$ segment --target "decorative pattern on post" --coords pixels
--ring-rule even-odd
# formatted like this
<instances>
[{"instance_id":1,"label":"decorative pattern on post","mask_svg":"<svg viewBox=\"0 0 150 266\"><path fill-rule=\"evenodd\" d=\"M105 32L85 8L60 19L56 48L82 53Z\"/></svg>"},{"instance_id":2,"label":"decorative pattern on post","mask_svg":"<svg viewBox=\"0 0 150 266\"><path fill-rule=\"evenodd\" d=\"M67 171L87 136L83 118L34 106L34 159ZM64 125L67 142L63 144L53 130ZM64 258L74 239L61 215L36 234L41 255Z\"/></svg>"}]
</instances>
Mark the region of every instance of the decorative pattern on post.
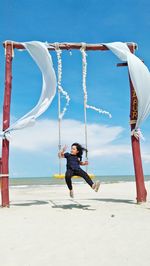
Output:
<instances>
[{"instance_id":1,"label":"decorative pattern on post","mask_svg":"<svg viewBox=\"0 0 150 266\"><path fill-rule=\"evenodd\" d=\"M6 64L5 69L6 70L5 75L5 92L4 96L3 115L3 131L7 129L9 127L10 123L10 108L11 96L12 76L12 61L13 49L13 45L11 42L7 42L5 45ZM2 207L9 207L9 141L5 138L3 138L2 143L2 174L1 187L2 203Z\"/></svg>"}]
</instances>

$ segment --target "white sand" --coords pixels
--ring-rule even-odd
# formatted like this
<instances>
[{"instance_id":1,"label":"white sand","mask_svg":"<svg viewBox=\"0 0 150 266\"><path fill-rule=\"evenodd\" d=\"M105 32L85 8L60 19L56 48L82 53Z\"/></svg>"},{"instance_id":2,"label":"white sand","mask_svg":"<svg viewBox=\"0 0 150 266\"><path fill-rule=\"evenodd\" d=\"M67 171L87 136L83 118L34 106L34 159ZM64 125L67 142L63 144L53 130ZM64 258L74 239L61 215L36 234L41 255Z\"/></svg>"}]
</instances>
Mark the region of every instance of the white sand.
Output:
<instances>
[{"instance_id":1,"label":"white sand","mask_svg":"<svg viewBox=\"0 0 150 266\"><path fill-rule=\"evenodd\" d=\"M100 191L96 193L86 184L74 185L75 199L71 200L68 196L68 192L66 186L50 186L23 188L11 188L10 192L11 208L0 208L0 266L87 266L150 266L150 201L141 205L136 204L136 199L135 183L130 183L102 184ZM147 191L150 192L150 182L146 182Z\"/></svg>"}]
</instances>

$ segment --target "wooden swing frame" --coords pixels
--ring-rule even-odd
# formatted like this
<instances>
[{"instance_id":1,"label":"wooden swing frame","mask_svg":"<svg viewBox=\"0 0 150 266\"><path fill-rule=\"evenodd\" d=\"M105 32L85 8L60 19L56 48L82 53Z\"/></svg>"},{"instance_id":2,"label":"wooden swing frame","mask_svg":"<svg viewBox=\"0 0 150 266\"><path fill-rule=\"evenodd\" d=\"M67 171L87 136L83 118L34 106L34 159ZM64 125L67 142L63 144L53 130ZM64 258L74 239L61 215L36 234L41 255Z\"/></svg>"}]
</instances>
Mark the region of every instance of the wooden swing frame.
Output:
<instances>
[{"instance_id":1,"label":"wooden swing frame","mask_svg":"<svg viewBox=\"0 0 150 266\"><path fill-rule=\"evenodd\" d=\"M3 115L3 132L9 127L10 123L10 108L11 100L12 78L12 69L13 49L25 49L23 44L11 41L7 41L3 43L5 50L5 90L4 94ZM145 188L144 179L141 156L140 147L140 142L138 138L138 140L133 136L131 136L131 140L133 157L136 184L137 198L137 203L145 202L146 200L147 193ZM10 203L9 198L9 141L5 138L3 138L2 143L2 158L0 158L0 167L1 185L1 189L2 207L9 207ZM130 93L130 111L131 131L135 128L136 121L138 116L137 104L138 102L136 94L131 80L129 75ZM78 50L82 48L82 43L59 43L59 48L62 50L72 50L76 49ZM109 50L105 45L101 44L86 44L85 51L104 51ZM134 53L137 47L136 43L126 43L132 53ZM48 50L55 50L55 43L48 43ZM127 66L127 62L119 64L117 66Z\"/></svg>"}]
</instances>

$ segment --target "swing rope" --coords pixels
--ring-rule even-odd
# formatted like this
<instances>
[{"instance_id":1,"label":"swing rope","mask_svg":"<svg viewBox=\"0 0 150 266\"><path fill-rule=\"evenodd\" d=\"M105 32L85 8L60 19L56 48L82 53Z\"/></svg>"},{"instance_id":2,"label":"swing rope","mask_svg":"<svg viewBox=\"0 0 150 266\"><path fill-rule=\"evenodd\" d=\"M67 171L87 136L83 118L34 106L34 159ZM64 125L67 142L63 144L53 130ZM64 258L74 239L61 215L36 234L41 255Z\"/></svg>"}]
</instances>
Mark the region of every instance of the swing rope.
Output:
<instances>
[{"instance_id":1,"label":"swing rope","mask_svg":"<svg viewBox=\"0 0 150 266\"><path fill-rule=\"evenodd\" d=\"M109 116L110 119L112 117L110 113L109 112L102 109L98 108L94 106L92 106L87 103L88 101L88 97L86 81L87 75L87 58L86 47L86 43L82 43L82 46L80 50L82 55L82 84L84 96L84 121L85 127L84 125L85 133L85 147L87 150L88 146L88 142L87 125L87 109L91 109L99 113L100 114L104 114ZM86 151L86 160L88 160L88 155Z\"/></svg>"},{"instance_id":2,"label":"swing rope","mask_svg":"<svg viewBox=\"0 0 150 266\"><path fill-rule=\"evenodd\" d=\"M70 98L67 92L63 89L61 84L62 80L62 56L61 58L62 52L59 47L59 43L55 43L55 50L57 55L58 69L58 120L59 138L58 149L60 153L62 147L61 140L61 125L62 119L65 114L67 110L67 106L69 105ZM61 93L66 99L66 103L61 113ZM59 175L61 175L62 171L61 162L61 158L59 158Z\"/></svg>"},{"instance_id":3,"label":"swing rope","mask_svg":"<svg viewBox=\"0 0 150 266\"><path fill-rule=\"evenodd\" d=\"M86 84L87 68L87 61L86 59L87 55L85 51L86 47L86 44L84 43L82 43L82 48L80 50L82 54L82 82L84 98L84 127L85 141L86 155L86 159L88 162L88 154L87 150L88 146L87 139L87 111L86 113L87 105L87 98L88 100L87 91Z\"/></svg>"},{"instance_id":4,"label":"swing rope","mask_svg":"<svg viewBox=\"0 0 150 266\"><path fill-rule=\"evenodd\" d=\"M62 52L60 48L59 47L59 43L55 43L55 50L57 55L58 69L58 121L59 135L59 139L58 150L60 151L62 147L61 140L61 124L63 117L65 114L67 110L67 106L69 105L70 99L70 98L67 92L63 89L62 84ZM111 119L111 114L107 111L104 110L88 104L88 98L86 81L87 75L87 61L86 56L87 58L86 49L86 43L82 43L82 46L80 50L82 55L82 83L84 98L84 130L85 138L86 158L87 162L88 160L88 142L87 123L87 109L91 109L98 112L99 113L108 115ZM66 99L66 103L61 113L61 93ZM61 164L61 158L59 158L59 175L63 174L62 173ZM86 172L87 170L87 165L86 167Z\"/></svg>"},{"instance_id":5,"label":"swing rope","mask_svg":"<svg viewBox=\"0 0 150 266\"><path fill-rule=\"evenodd\" d=\"M58 92L61 96L61 92L62 94L66 99L66 103L62 111L62 113L60 109L59 115L59 119L61 119L62 121L63 115L64 117L66 110L67 112L67 106L68 106L70 101L70 97L67 92L63 89L61 82L62 82L62 56L61 58L62 52L59 47L59 43L55 43L55 50L57 55L58 67Z\"/></svg>"}]
</instances>

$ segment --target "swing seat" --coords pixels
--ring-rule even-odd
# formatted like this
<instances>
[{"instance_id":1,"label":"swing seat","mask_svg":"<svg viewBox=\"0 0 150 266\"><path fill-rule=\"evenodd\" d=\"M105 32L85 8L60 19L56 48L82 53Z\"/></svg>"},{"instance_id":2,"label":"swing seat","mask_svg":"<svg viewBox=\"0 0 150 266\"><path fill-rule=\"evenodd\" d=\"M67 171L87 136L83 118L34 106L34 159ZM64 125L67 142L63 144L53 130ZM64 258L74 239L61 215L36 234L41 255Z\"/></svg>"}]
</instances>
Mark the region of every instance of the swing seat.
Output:
<instances>
[{"instance_id":1,"label":"swing seat","mask_svg":"<svg viewBox=\"0 0 150 266\"><path fill-rule=\"evenodd\" d=\"M65 174L54 174L53 177L56 178L62 179L65 178ZM95 177L94 174L90 174L92 173L88 174L90 177L90 178L94 178ZM82 178L79 176L73 176L73 178Z\"/></svg>"}]
</instances>

